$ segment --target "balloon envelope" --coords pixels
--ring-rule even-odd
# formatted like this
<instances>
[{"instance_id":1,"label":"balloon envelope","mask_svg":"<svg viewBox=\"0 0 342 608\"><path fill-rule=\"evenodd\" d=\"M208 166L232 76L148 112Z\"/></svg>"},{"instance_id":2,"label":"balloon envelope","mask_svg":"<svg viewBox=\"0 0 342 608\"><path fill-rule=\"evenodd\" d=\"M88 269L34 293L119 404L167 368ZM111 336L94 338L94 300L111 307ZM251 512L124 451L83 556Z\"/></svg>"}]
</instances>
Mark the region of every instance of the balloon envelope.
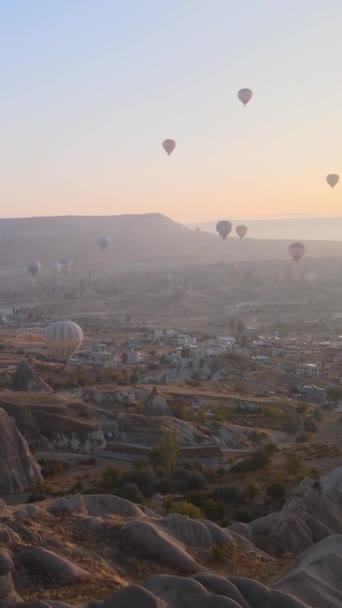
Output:
<instances>
[{"instance_id":1,"label":"balloon envelope","mask_svg":"<svg viewBox=\"0 0 342 608\"><path fill-rule=\"evenodd\" d=\"M228 236L232 229L232 225L230 221L222 220L216 224L216 229L219 235L224 239Z\"/></svg>"},{"instance_id":2,"label":"balloon envelope","mask_svg":"<svg viewBox=\"0 0 342 608\"><path fill-rule=\"evenodd\" d=\"M243 104L245 107L251 99L253 95L253 93L251 89L247 88L243 88L238 91L238 97L239 99Z\"/></svg>"},{"instance_id":3,"label":"balloon envelope","mask_svg":"<svg viewBox=\"0 0 342 608\"><path fill-rule=\"evenodd\" d=\"M172 153L176 146L176 144L175 140L171 139L167 139L163 141L163 145L162 143L164 149L167 153L169 155Z\"/></svg>"},{"instance_id":4,"label":"balloon envelope","mask_svg":"<svg viewBox=\"0 0 342 608\"><path fill-rule=\"evenodd\" d=\"M339 175L337 174L330 174L326 176L326 180L329 185L333 188L336 186L339 180Z\"/></svg>"},{"instance_id":5,"label":"balloon envelope","mask_svg":"<svg viewBox=\"0 0 342 608\"><path fill-rule=\"evenodd\" d=\"M48 349L53 358L64 363L68 361L81 345L83 341L83 332L79 325L71 321L58 321L49 325L45 334Z\"/></svg>"},{"instance_id":6,"label":"balloon envelope","mask_svg":"<svg viewBox=\"0 0 342 608\"><path fill-rule=\"evenodd\" d=\"M30 273L33 278L35 278L35 277L40 269L41 269L41 265L40 262L36 261L33 261L29 263L27 267L28 272Z\"/></svg>"},{"instance_id":7,"label":"balloon envelope","mask_svg":"<svg viewBox=\"0 0 342 608\"><path fill-rule=\"evenodd\" d=\"M305 253L305 247L303 243L297 242L293 242L295 243L290 244L288 249L290 257L291 256L297 263Z\"/></svg>"},{"instance_id":8,"label":"balloon envelope","mask_svg":"<svg viewBox=\"0 0 342 608\"><path fill-rule=\"evenodd\" d=\"M57 262L53 262L50 266L50 270L56 273L60 272L61 269L61 265Z\"/></svg>"},{"instance_id":9,"label":"balloon envelope","mask_svg":"<svg viewBox=\"0 0 342 608\"><path fill-rule=\"evenodd\" d=\"M107 235L102 235L104 236L99 237L98 242L99 247L104 251L106 250L111 242L111 238Z\"/></svg>"},{"instance_id":10,"label":"balloon envelope","mask_svg":"<svg viewBox=\"0 0 342 608\"><path fill-rule=\"evenodd\" d=\"M246 226L242 225L238 225L236 228L236 233L239 237L241 239L247 234L247 230L248 230Z\"/></svg>"}]
</instances>

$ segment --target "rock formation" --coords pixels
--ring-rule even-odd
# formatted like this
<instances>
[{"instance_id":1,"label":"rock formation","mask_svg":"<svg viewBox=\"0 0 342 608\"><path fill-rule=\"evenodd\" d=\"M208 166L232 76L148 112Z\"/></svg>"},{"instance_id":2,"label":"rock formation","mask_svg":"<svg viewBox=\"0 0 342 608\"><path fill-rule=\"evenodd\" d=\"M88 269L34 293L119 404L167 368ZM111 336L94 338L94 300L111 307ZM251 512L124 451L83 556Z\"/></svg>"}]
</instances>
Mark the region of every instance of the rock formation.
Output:
<instances>
[{"instance_id":1,"label":"rock formation","mask_svg":"<svg viewBox=\"0 0 342 608\"><path fill-rule=\"evenodd\" d=\"M165 401L157 391L154 387L144 404L143 409L143 414L146 416L170 416L171 414L169 407Z\"/></svg>"},{"instance_id":2,"label":"rock formation","mask_svg":"<svg viewBox=\"0 0 342 608\"><path fill-rule=\"evenodd\" d=\"M21 434L13 421L5 411L0 408L0 493L5 494L19 492L32 488L42 483L43 479L40 472L40 467L30 452L26 441Z\"/></svg>"},{"instance_id":3,"label":"rock formation","mask_svg":"<svg viewBox=\"0 0 342 608\"><path fill-rule=\"evenodd\" d=\"M26 361L21 361L18 366L11 383L11 389L14 391L44 392L49 393L53 392L51 387L45 382L40 378L39 374L30 367Z\"/></svg>"}]
</instances>

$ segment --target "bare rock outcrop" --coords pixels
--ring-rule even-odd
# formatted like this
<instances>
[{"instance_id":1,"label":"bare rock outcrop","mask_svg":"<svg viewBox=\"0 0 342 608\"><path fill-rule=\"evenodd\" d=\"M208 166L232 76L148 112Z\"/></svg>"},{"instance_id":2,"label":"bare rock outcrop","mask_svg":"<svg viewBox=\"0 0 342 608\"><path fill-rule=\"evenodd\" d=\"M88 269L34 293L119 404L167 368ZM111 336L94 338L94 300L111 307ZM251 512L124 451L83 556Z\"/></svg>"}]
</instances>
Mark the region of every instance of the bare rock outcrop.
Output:
<instances>
[{"instance_id":1,"label":"bare rock outcrop","mask_svg":"<svg viewBox=\"0 0 342 608\"><path fill-rule=\"evenodd\" d=\"M40 471L40 467L30 452L26 441L17 428L15 424L8 414L0 407L0 493L5 494L20 492L38 485L42 483L43 479Z\"/></svg>"},{"instance_id":2,"label":"bare rock outcrop","mask_svg":"<svg viewBox=\"0 0 342 608\"><path fill-rule=\"evenodd\" d=\"M57 581L70 584L79 582L85 580L89 577L89 573L71 562L53 552L43 548L27 545L22 545L15 555L15 566L21 568L25 568L32 577L38 576L54 583Z\"/></svg>"},{"instance_id":3,"label":"bare rock outcrop","mask_svg":"<svg viewBox=\"0 0 342 608\"><path fill-rule=\"evenodd\" d=\"M188 573L196 573L205 569L191 557L182 543L171 536L150 522L138 521L130 521L123 525L122 528L129 542L138 550L140 554L150 558L153 557L168 563L176 568Z\"/></svg>"},{"instance_id":4,"label":"bare rock outcrop","mask_svg":"<svg viewBox=\"0 0 342 608\"><path fill-rule=\"evenodd\" d=\"M34 371L26 361L21 361L18 366L11 383L11 389L14 391L44 392L49 393L53 392L52 388L45 382L41 379L38 373Z\"/></svg>"},{"instance_id":5,"label":"bare rock outcrop","mask_svg":"<svg viewBox=\"0 0 342 608\"><path fill-rule=\"evenodd\" d=\"M299 556L299 561L296 567L274 584L274 588L293 594L312 608L340 608L342 605L342 535L333 535L311 547Z\"/></svg>"},{"instance_id":6,"label":"bare rock outcrop","mask_svg":"<svg viewBox=\"0 0 342 608\"><path fill-rule=\"evenodd\" d=\"M157 391L155 387L153 389L145 402L143 406L143 415L156 417L163 416L170 416L171 414L170 409L167 403Z\"/></svg>"}]
</instances>

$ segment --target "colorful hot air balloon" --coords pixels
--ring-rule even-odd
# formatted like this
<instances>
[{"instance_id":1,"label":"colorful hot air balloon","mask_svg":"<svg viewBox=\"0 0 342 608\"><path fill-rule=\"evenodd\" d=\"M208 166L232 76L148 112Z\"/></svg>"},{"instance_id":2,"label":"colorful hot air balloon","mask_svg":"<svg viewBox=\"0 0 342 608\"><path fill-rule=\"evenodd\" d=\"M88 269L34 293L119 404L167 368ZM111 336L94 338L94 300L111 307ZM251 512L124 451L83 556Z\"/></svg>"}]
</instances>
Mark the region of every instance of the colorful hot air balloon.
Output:
<instances>
[{"instance_id":1,"label":"colorful hot air balloon","mask_svg":"<svg viewBox=\"0 0 342 608\"><path fill-rule=\"evenodd\" d=\"M32 278L35 278L37 274L41 268L41 266L40 262L36 261L33 261L29 263L27 267L28 272L31 274Z\"/></svg>"},{"instance_id":2,"label":"colorful hot air balloon","mask_svg":"<svg viewBox=\"0 0 342 608\"><path fill-rule=\"evenodd\" d=\"M339 181L339 175L337 174L329 174L326 176L326 180L329 185L333 188L336 186Z\"/></svg>"},{"instance_id":3,"label":"colorful hot air balloon","mask_svg":"<svg viewBox=\"0 0 342 608\"><path fill-rule=\"evenodd\" d=\"M238 225L235 230L237 235L238 235L241 240L247 233L248 229L245 225L244 225Z\"/></svg>"},{"instance_id":4,"label":"colorful hot air balloon","mask_svg":"<svg viewBox=\"0 0 342 608\"><path fill-rule=\"evenodd\" d=\"M111 242L111 238L107 235L102 235L104 236L99 237L98 241L97 241L100 248L104 251L106 250Z\"/></svg>"},{"instance_id":5,"label":"colorful hot air balloon","mask_svg":"<svg viewBox=\"0 0 342 608\"><path fill-rule=\"evenodd\" d=\"M243 88L238 91L238 97L239 99L243 104L245 107L251 99L253 95L253 91L251 89L247 88Z\"/></svg>"},{"instance_id":6,"label":"colorful hot air balloon","mask_svg":"<svg viewBox=\"0 0 342 608\"><path fill-rule=\"evenodd\" d=\"M175 140L171 139L167 139L163 141L162 145L164 149L167 153L169 155L172 153L176 146L176 144Z\"/></svg>"},{"instance_id":7,"label":"colorful hot air balloon","mask_svg":"<svg viewBox=\"0 0 342 608\"><path fill-rule=\"evenodd\" d=\"M305 247L303 243L297 242L293 242L295 243L290 244L288 248L289 255L293 258L295 262L297 262L301 259L305 252Z\"/></svg>"},{"instance_id":8,"label":"colorful hot air balloon","mask_svg":"<svg viewBox=\"0 0 342 608\"><path fill-rule=\"evenodd\" d=\"M222 220L216 224L216 229L218 233L222 238L224 240L225 240L227 236L228 236L232 229L232 225L230 221Z\"/></svg>"},{"instance_id":9,"label":"colorful hot air balloon","mask_svg":"<svg viewBox=\"0 0 342 608\"><path fill-rule=\"evenodd\" d=\"M54 359L61 362L66 363L82 344L83 340L83 332L79 325L71 321L58 321L49 325L45 334L48 349Z\"/></svg>"}]
</instances>

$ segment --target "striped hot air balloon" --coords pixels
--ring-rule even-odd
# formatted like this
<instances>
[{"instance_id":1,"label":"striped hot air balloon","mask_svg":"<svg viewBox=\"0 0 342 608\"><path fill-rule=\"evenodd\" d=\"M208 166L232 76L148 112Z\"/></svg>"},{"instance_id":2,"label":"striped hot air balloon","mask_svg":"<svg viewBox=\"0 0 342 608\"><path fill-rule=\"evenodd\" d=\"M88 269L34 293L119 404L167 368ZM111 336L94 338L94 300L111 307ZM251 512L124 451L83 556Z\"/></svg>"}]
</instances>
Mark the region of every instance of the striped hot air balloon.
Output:
<instances>
[{"instance_id":1,"label":"striped hot air balloon","mask_svg":"<svg viewBox=\"0 0 342 608\"><path fill-rule=\"evenodd\" d=\"M81 327L72 321L56 321L49 325L46 332L46 340L49 352L55 360L66 363L79 348L83 341L83 333Z\"/></svg>"}]
</instances>

